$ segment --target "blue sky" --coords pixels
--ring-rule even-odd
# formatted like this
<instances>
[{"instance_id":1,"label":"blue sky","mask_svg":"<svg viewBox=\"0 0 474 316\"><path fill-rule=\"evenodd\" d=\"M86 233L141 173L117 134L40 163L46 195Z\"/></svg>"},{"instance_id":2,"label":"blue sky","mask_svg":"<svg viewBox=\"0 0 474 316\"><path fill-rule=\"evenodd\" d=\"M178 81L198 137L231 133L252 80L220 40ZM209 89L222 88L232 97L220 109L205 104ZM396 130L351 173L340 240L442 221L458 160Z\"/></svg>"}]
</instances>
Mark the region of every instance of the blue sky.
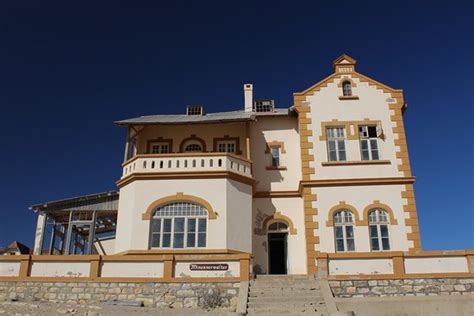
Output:
<instances>
[{"instance_id":1,"label":"blue sky","mask_svg":"<svg viewBox=\"0 0 474 316\"><path fill-rule=\"evenodd\" d=\"M16 240L32 246L36 217L27 207L39 202L116 189L115 182L120 177L125 131L111 123L115 120L141 115L163 113L182 113L187 104L203 103L208 112L240 109L243 103L242 83L253 82L256 98L273 98L279 107L292 106L292 93L303 90L332 72L331 61L344 52L358 60L357 70L392 87L404 89L408 108L405 119L412 170L417 179L415 186L423 249L453 249L474 248L473 221L473 82L473 1L450 1L437 4L431 1L398 1L386 7L379 1L300 2L228 1L105 1L95 2L5 1L0 4L0 100L3 141L0 158L2 181L0 193L0 246Z\"/></svg>"}]
</instances>

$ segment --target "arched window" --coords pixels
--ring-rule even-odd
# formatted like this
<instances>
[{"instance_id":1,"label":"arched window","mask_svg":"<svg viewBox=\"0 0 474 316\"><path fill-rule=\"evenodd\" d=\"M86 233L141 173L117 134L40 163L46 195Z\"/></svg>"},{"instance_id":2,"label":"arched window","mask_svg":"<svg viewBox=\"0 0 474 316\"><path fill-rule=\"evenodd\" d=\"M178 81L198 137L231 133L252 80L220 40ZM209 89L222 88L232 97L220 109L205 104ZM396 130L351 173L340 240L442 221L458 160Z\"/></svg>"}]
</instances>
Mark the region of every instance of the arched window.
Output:
<instances>
[{"instance_id":1,"label":"arched window","mask_svg":"<svg viewBox=\"0 0 474 316\"><path fill-rule=\"evenodd\" d=\"M352 213L348 210L339 210L334 215L334 225L335 237L336 251L340 252L347 251L355 251L354 234L354 218Z\"/></svg>"},{"instance_id":2,"label":"arched window","mask_svg":"<svg viewBox=\"0 0 474 316\"><path fill-rule=\"evenodd\" d=\"M200 205L186 202L175 202L158 207L154 212L151 221L151 225L150 248L185 248L206 247L207 223L208 213L206 209Z\"/></svg>"},{"instance_id":3,"label":"arched window","mask_svg":"<svg viewBox=\"0 0 474 316\"><path fill-rule=\"evenodd\" d=\"M388 227L389 222L388 215L386 211L382 209L374 209L369 212L369 229L371 248L372 251L390 250L389 234Z\"/></svg>"},{"instance_id":4,"label":"arched window","mask_svg":"<svg viewBox=\"0 0 474 316\"><path fill-rule=\"evenodd\" d=\"M184 151L187 152L202 152L203 150L202 146L200 144L196 143L191 143L186 145Z\"/></svg>"},{"instance_id":5,"label":"arched window","mask_svg":"<svg viewBox=\"0 0 474 316\"><path fill-rule=\"evenodd\" d=\"M344 96L352 96L352 85L350 81L344 81L342 85L343 95Z\"/></svg>"},{"instance_id":6,"label":"arched window","mask_svg":"<svg viewBox=\"0 0 474 316\"><path fill-rule=\"evenodd\" d=\"M286 223L280 222L276 222L271 224L268 226L268 232L287 232L288 230L288 226Z\"/></svg>"}]
</instances>

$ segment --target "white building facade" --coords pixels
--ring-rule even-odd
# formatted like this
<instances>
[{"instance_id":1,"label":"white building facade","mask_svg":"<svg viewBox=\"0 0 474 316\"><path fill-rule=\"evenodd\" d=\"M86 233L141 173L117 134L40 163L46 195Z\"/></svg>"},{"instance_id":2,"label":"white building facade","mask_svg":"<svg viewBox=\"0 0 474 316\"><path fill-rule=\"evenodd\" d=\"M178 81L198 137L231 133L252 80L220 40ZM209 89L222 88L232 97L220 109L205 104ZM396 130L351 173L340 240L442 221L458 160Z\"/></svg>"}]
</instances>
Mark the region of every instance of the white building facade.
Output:
<instances>
[{"instance_id":1,"label":"white building facade","mask_svg":"<svg viewBox=\"0 0 474 316\"><path fill-rule=\"evenodd\" d=\"M142 253L165 250L195 252L225 250L252 254L251 269L256 274L308 274L317 272L318 253L351 253L356 259L358 253L403 251L414 252L421 250L416 207L413 188L414 178L411 173L402 115L406 107L401 90L391 88L357 72L355 60L345 54L334 61L334 73L303 91L294 93L294 104L289 108L275 108L272 101L253 101L253 85L244 84L244 106L239 111L206 114L202 107L187 107L187 114L146 116L115 122L128 129L122 177L117 183L119 187L115 239L104 240L107 250L94 252L110 254ZM35 249L43 242L37 239Z\"/></svg>"}]
</instances>

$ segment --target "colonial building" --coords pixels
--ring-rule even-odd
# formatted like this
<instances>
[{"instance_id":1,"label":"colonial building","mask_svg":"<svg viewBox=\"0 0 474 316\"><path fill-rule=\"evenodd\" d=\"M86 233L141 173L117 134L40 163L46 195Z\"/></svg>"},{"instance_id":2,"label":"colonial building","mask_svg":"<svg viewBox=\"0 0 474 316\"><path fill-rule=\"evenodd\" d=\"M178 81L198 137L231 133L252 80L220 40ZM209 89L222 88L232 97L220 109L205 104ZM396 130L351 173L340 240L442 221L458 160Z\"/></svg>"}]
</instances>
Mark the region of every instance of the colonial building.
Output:
<instances>
[{"instance_id":1,"label":"colonial building","mask_svg":"<svg viewBox=\"0 0 474 316\"><path fill-rule=\"evenodd\" d=\"M127 132L122 177L117 182L119 192L111 192L40 204L32 206L39 216L34 254L102 254L151 253L165 250L198 254L204 251L229 251L253 254L251 271L258 274L307 274L316 273L319 253L345 253L350 254L393 251L415 252L421 249L413 185L415 180L411 172L402 115L406 108L402 90L389 87L356 71L356 60L343 54L334 61L332 74L300 92L294 93L294 104L288 108L276 108L273 100L253 100L253 84L243 84L244 103L242 108L230 112L206 113L202 106L187 106L185 114L144 116L115 122Z\"/></svg>"}]
</instances>

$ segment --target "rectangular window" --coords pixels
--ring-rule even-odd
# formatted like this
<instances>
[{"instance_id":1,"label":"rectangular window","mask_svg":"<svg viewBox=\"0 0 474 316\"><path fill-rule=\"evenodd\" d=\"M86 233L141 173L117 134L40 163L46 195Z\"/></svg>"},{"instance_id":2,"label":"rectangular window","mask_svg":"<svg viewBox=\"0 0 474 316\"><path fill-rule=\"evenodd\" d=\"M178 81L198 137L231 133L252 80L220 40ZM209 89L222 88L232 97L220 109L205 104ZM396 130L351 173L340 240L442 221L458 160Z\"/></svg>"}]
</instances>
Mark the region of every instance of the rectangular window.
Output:
<instances>
[{"instance_id":1,"label":"rectangular window","mask_svg":"<svg viewBox=\"0 0 474 316\"><path fill-rule=\"evenodd\" d=\"M199 219L198 230L198 247L205 247L206 243L206 237L207 223L206 219L202 218Z\"/></svg>"},{"instance_id":2,"label":"rectangular window","mask_svg":"<svg viewBox=\"0 0 474 316\"><path fill-rule=\"evenodd\" d=\"M188 219L187 234L187 247L195 247L196 245L196 219L194 218L190 218Z\"/></svg>"},{"instance_id":3,"label":"rectangular window","mask_svg":"<svg viewBox=\"0 0 474 316\"><path fill-rule=\"evenodd\" d=\"M377 126L359 126L359 133L361 152L361 156L362 160L379 160L379 153L377 139L378 139L377 134Z\"/></svg>"},{"instance_id":4,"label":"rectangular window","mask_svg":"<svg viewBox=\"0 0 474 316\"><path fill-rule=\"evenodd\" d=\"M346 161L345 140L345 129L341 127L342 128L327 128L326 132L327 138L328 160L331 161Z\"/></svg>"},{"instance_id":5,"label":"rectangular window","mask_svg":"<svg viewBox=\"0 0 474 316\"><path fill-rule=\"evenodd\" d=\"M127 156L127 160L130 159L135 156L136 152L136 138L134 138L129 142L128 147Z\"/></svg>"},{"instance_id":6,"label":"rectangular window","mask_svg":"<svg viewBox=\"0 0 474 316\"><path fill-rule=\"evenodd\" d=\"M234 141L218 141L217 144L217 151L220 152L236 153L236 142Z\"/></svg>"},{"instance_id":7,"label":"rectangular window","mask_svg":"<svg viewBox=\"0 0 474 316\"><path fill-rule=\"evenodd\" d=\"M347 251L353 251L355 250L354 235L353 226L345 226L346 230L346 235Z\"/></svg>"},{"instance_id":8,"label":"rectangular window","mask_svg":"<svg viewBox=\"0 0 474 316\"><path fill-rule=\"evenodd\" d=\"M169 145L168 143L160 143L156 142L158 143L151 143L150 149L152 154L158 154L169 153L170 150Z\"/></svg>"},{"instance_id":9,"label":"rectangular window","mask_svg":"<svg viewBox=\"0 0 474 316\"><path fill-rule=\"evenodd\" d=\"M352 225L341 225L339 226L335 226L335 230L336 250L338 252L351 251L355 251L354 229Z\"/></svg>"},{"instance_id":10,"label":"rectangular window","mask_svg":"<svg viewBox=\"0 0 474 316\"><path fill-rule=\"evenodd\" d=\"M278 147L272 147L271 150L272 165L273 167L277 167L280 166L280 148Z\"/></svg>"},{"instance_id":11,"label":"rectangular window","mask_svg":"<svg viewBox=\"0 0 474 316\"><path fill-rule=\"evenodd\" d=\"M335 229L336 245L337 251L344 251L345 249L344 245L343 228L342 226L336 226Z\"/></svg>"},{"instance_id":12,"label":"rectangular window","mask_svg":"<svg viewBox=\"0 0 474 316\"><path fill-rule=\"evenodd\" d=\"M163 230L162 228L163 233L162 240L162 245L160 245L164 248L169 248L171 245L171 235L172 223L172 219L170 218L166 218L164 219L163 220Z\"/></svg>"},{"instance_id":13,"label":"rectangular window","mask_svg":"<svg viewBox=\"0 0 474 316\"><path fill-rule=\"evenodd\" d=\"M152 243L152 247L159 247L160 245L161 226L161 219L157 219L157 220L152 221L152 236L151 241Z\"/></svg>"},{"instance_id":14,"label":"rectangular window","mask_svg":"<svg viewBox=\"0 0 474 316\"><path fill-rule=\"evenodd\" d=\"M380 225L381 234L382 244L382 249L385 250L390 250L389 240L388 227L387 225Z\"/></svg>"},{"instance_id":15,"label":"rectangular window","mask_svg":"<svg viewBox=\"0 0 474 316\"><path fill-rule=\"evenodd\" d=\"M177 248L175 249L185 248L206 247L206 240L207 218L177 217L173 217L171 218L156 218L152 219L151 234L151 247L154 248Z\"/></svg>"},{"instance_id":16,"label":"rectangular window","mask_svg":"<svg viewBox=\"0 0 474 316\"><path fill-rule=\"evenodd\" d=\"M371 250L374 251L378 251L380 250L378 237L377 226L378 225L370 225L369 230L370 234Z\"/></svg>"},{"instance_id":17,"label":"rectangular window","mask_svg":"<svg viewBox=\"0 0 474 316\"><path fill-rule=\"evenodd\" d=\"M370 225L369 228L370 239L371 249L372 251L389 250L390 250L389 234L387 225L380 224L378 225Z\"/></svg>"}]
</instances>

